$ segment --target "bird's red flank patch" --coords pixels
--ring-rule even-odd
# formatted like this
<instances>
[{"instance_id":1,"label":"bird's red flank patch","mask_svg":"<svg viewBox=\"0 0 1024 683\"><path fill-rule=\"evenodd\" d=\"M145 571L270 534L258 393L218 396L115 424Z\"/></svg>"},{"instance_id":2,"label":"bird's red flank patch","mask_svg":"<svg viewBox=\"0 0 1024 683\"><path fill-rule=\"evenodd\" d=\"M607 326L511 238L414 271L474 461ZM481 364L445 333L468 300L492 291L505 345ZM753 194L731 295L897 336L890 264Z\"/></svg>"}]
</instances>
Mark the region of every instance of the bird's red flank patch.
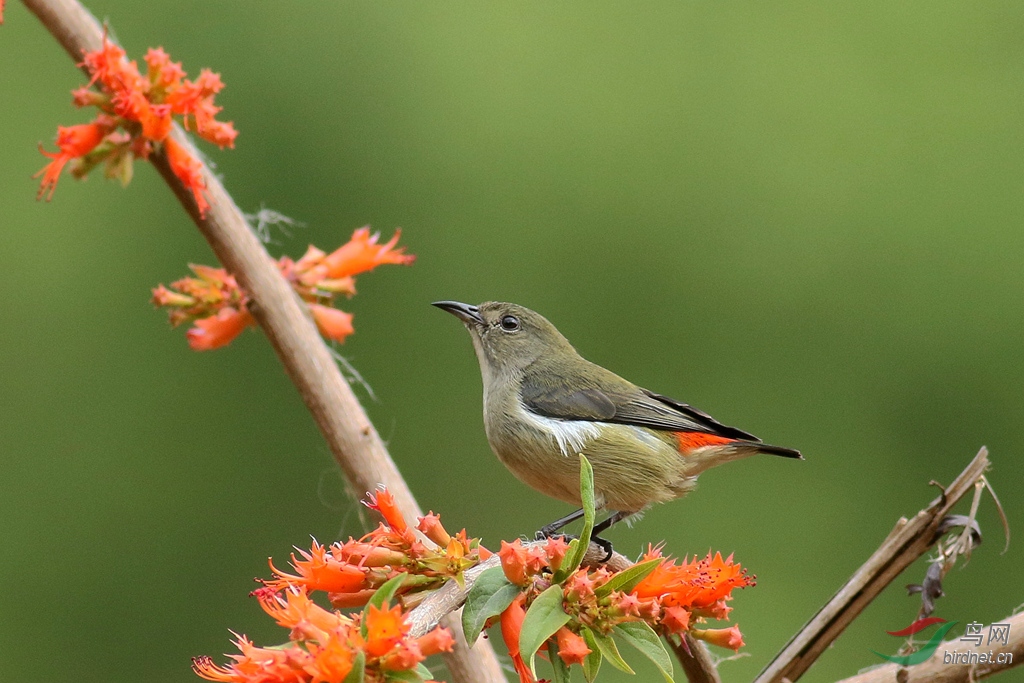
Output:
<instances>
[{"instance_id":1,"label":"bird's red flank patch","mask_svg":"<svg viewBox=\"0 0 1024 683\"><path fill-rule=\"evenodd\" d=\"M703 432L675 432L680 452L685 453L707 446L722 445L730 443L735 440Z\"/></svg>"}]
</instances>

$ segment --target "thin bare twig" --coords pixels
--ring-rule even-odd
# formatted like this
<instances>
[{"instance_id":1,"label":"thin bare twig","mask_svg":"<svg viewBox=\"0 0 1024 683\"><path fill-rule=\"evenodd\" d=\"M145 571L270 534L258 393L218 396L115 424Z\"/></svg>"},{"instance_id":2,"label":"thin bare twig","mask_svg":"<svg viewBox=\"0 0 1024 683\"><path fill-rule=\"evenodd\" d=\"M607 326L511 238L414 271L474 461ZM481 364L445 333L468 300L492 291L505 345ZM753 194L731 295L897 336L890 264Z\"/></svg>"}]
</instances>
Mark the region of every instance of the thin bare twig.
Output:
<instances>
[{"instance_id":1,"label":"thin bare twig","mask_svg":"<svg viewBox=\"0 0 1024 683\"><path fill-rule=\"evenodd\" d=\"M306 311L218 178L203 164L203 176L210 205L204 218L200 215L190 191L175 176L161 152L150 159L181 202L226 269L233 274L255 303L252 311L318 425L353 490L357 492L368 491L383 483L394 496L401 512L410 519L423 514L406 483L401 476L374 427L340 371ZM103 27L77 0L23 0L74 60L80 63L84 51L94 51L102 47ZM454 679L462 683L504 683L505 679L491 646L483 640L470 652L462 644L459 621L450 619L444 624L455 632L460 645L445 658ZM177 123L171 135L197 159L202 159Z\"/></svg>"},{"instance_id":2,"label":"thin bare twig","mask_svg":"<svg viewBox=\"0 0 1024 683\"><path fill-rule=\"evenodd\" d=\"M939 646L931 658L920 664L908 667L892 664L883 665L842 680L837 683L970 683L1024 663L1024 612L1009 617L998 623L1010 624L1008 642L997 646L980 648L965 646L958 641L948 641ZM984 654L987 658L991 650L991 661L980 662L980 655Z\"/></svg>"},{"instance_id":3,"label":"thin bare twig","mask_svg":"<svg viewBox=\"0 0 1024 683\"><path fill-rule=\"evenodd\" d=\"M967 492L971 491L989 466L987 449L983 447L967 467L941 495L911 519L902 518L878 549L821 610L796 634L776 657L755 679L755 683L780 683L797 680L816 660L821 654L883 589L908 566L928 551L938 539L938 529L950 510Z\"/></svg>"}]
</instances>

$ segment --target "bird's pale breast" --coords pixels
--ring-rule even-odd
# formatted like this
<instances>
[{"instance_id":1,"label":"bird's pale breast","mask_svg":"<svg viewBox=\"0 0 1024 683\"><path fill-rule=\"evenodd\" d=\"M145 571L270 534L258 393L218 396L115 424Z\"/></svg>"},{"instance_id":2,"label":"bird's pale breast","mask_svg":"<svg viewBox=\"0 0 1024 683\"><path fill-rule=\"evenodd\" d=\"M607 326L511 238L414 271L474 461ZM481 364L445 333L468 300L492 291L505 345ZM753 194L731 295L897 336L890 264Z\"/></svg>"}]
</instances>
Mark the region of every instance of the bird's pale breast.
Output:
<instances>
[{"instance_id":1,"label":"bird's pale breast","mask_svg":"<svg viewBox=\"0 0 1024 683\"><path fill-rule=\"evenodd\" d=\"M675 448L673 435L635 426L578 420L565 420L537 415L517 402L510 412L486 410L485 423L489 443L502 462L524 483L548 495L572 504L580 505L578 453L583 453L594 466L595 490L599 506L618 511L639 511L653 503L667 501L684 494L694 486L694 478L686 475L687 463Z\"/></svg>"}]
</instances>

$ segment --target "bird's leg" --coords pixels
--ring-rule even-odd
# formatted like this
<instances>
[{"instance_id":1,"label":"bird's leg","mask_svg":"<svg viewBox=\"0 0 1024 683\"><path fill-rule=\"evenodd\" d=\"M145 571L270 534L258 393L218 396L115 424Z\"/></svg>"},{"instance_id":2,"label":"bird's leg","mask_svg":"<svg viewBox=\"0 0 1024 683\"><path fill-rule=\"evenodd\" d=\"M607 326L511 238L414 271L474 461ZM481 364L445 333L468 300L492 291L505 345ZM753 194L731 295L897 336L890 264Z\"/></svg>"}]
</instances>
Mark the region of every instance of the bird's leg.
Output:
<instances>
[{"instance_id":1,"label":"bird's leg","mask_svg":"<svg viewBox=\"0 0 1024 683\"><path fill-rule=\"evenodd\" d=\"M601 561L604 562L608 561L613 555L613 546L611 542L598 536L598 534L605 531L618 522L630 516L633 513L617 511L595 526L592 533L591 541L599 546L605 551L606 555Z\"/></svg>"},{"instance_id":2,"label":"bird's leg","mask_svg":"<svg viewBox=\"0 0 1024 683\"><path fill-rule=\"evenodd\" d=\"M595 526L592 533L596 536L598 534L605 531L615 524L634 513L618 511L612 514L607 518Z\"/></svg>"},{"instance_id":3,"label":"bird's leg","mask_svg":"<svg viewBox=\"0 0 1024 683\"><path fill-rule=\"evenodd\" d=\"M611 542L598 536L598 534L608 529L616 523L628 517L633 513L619 511L612 514L594 527L592 534L591 541L601 547L606 554L602 561L606 561L612 557L613 549ZM536 540L543 540L553 536L564 527L584 516L584 512L581 508L541 528L536 535Z\"/></svg>"},{"instance_id":4,"label":"bird's leg","mask_svg":"<svg viewBox=\"0 0 1024 683\"><path fill-rule=\"evenodd\" d=\"M585 511L581 508L541 528L536 535L536 540L544 540L553 536L560 530L569 524L583 517Z\"/></svg>"}]
</instances>

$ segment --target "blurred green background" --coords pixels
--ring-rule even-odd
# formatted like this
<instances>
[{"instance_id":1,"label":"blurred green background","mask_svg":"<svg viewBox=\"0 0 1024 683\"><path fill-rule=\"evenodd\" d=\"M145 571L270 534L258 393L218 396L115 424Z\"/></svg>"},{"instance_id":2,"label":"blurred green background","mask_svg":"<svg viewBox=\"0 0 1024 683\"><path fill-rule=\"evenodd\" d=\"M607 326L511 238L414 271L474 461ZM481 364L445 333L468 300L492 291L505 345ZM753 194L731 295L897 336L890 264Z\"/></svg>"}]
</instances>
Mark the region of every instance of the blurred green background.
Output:
<instances>
[{"instance_id":1,"label":"blurred green background","mask_svg":"<svg viewBox=\"0 0 1024 683\"><path fill-rule=\"evenodd\" d=\"M297 258L310 242L331 250L364 223L389 234L398 225L417 264L364 275L351 302L357 332L342 349L377 392L366 405L422 505L495 546L568 511L515 481L489 451L482 428L478 369L464 329L428 303L438 299L517 301L544 313L591 359L659 392L678 397L770 441L802 449L806 463L759 457L709 473L693 496L652 510L640 524L609 536L626 553L663 539L670 553L731 552L759 578L733 602L749 655L720 667L726 681L749 680L874 549L901 515L914 513L936 494L927 481L950 482L983 443L992 449L992 480L1018 533L1023 532L1024 278L1024 11L1019 2L699 3L281 3L92 1L134 58L160 44L193 75L206 65L221 73L228 87L217 99L241 133L235 151L207 150L242 208L271 207L309 225L270 248ZM213 263L210 251L153 169L141 163L127 190L96 175L83 184L64 176L51 203L35 202L39 140L51 146L56 127L87 121L68 95L85 80L33 16L12 1L0 36L0 498L0 578L8 588L0 615L0 681L190 682L189 656L227 652L230 628L269 644L283 635L246 595L270 555L283 561L292 546L360 534L361 522L319 433L261 334L250 331L225 350L197 355L148 302L150 287L182 277L189 262ZM1020 541L1005 556L995 508L985 501L979 516L987 538L968 566L949 575L937 616L990 624L1023 602ZM894 652L899 642L883 633L912 622L918 605L900 586L924 577L920 562L873 604L803 680L826 682L879 662L869 649Z\"/></svg>"}]
</instances>

